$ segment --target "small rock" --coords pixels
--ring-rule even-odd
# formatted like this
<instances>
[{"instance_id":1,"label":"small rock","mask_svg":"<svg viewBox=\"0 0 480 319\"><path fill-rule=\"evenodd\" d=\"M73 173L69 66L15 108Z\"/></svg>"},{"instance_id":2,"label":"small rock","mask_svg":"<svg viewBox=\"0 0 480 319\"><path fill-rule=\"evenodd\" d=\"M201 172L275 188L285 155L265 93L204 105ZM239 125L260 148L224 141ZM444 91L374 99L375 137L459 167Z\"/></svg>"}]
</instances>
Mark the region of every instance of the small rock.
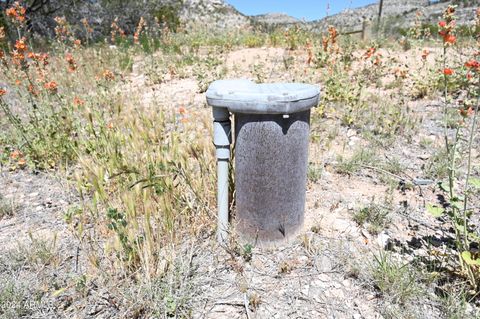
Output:
<instances>
[{"instance_id":1,"label":"small rock","mask_svg":"<svg viewBox=\"0 0 480 319\"><path fill-rule=\"evenodd\" d=\"M302 294L306 295L304 296L309 296L310 286L311 285L307 285L303 286L301 290L302 292Z\"/></svg>"},{"instance_id":2,"label":"small rock","mask_svg":"<svg viewBox=\"0 0 480 319\"><path fill-rule=\"evenodd\" d=\"M425 154L421 154L417 156L419 159L424 160L428 160L430 158L430 154L424 153Z\"/></svg>"},{"instance_id":3,"label":"small rock","mask_svg":"<svg viewBox=\"0 0 480 319\"><path fill-rule=\"evenodd\" d=\"M357 313L353 315L353 319L360 319L363 317L359 314Z\"/></svg>"},{"instance_id":4,"label":"small rock","mask_svg":"<svg viewBox=\"0 0 480 319\"><path fill-rule=\"evenodd\" d=\"M382 231L377 237L377 244L381 247L385 247L387 244L390 238L385 232L386 231Z\"/></svg>"},{"instance_id":5,"label":"small rock","mask_svg":"<svg viewBox=\"0 0 480 319\"><path fill-rule=\"evenodd\" d=\"M331 277L326 274L320 274L318 277L319 280L323 282L327 282L331 280Z\"/></svg>"}]
</instances>

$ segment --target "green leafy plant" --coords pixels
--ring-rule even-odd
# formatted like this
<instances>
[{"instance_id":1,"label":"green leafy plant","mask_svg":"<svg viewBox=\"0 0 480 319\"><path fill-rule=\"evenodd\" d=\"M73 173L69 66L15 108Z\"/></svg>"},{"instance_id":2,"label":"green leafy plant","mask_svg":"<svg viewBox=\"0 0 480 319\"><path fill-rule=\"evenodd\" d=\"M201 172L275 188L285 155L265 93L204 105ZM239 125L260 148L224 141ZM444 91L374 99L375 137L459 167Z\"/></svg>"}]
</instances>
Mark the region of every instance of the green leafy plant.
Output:
<instances>
[{"instance_id":1,"label":"green leafy plant","mask_svg":"<svg viewBox=\"0 0 480 319\"><path fill-rule=\"evenodd\" d=\"M448 164L447 181L439 184L446 197L446 203L440 206L432 204L427 205L427 211L435 217L448 218L455 233L455 244L457 252L457 260L460 268L459 272L467 278L472 288L472 294L476 294L480 285L480 257L477 252L471 251L472 244L478 244L480 239L474 229L471 219L473 210L470 204L470 200L473 194L479 190L480 180L472 176L472 155L473 141L477 131L477 117L480 101L480 63L474 59L470 60L465 64L471 74L471 83L467 88L469 96L466 103L460 107L459 111L463 118L454 129L453 139L448 132L449 126L449 106L451 102L451 93L449 84L450 78L456 71L448 67L449 48L456 43L455 28L455 6L449 6L444 13L444 20L439 23L440 30L439 32L443 39L443 67L444 89L443 93L444 103L443 111L445 151ZM460 180L460 159L463 155L466 159L465 176ZM480 15L476 21L480 26ZM463 182L463 186L459 187L457 185Z\"/></svg>"}]
</instances>

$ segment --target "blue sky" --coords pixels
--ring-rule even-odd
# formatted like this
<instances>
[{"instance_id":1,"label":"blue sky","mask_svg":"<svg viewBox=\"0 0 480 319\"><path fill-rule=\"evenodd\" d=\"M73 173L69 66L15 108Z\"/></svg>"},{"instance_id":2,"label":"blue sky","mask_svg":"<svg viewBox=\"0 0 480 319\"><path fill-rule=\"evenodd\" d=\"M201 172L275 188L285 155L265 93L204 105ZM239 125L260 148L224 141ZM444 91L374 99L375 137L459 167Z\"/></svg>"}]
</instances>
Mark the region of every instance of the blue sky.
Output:
<instances>
[{"instance_id":1,"label":"blue sky","mask_svg":"<svg viewBox=\"0 0 480 319\"><path fill-rule=\"evenodd\" d=\"M261 14L271 12L285 13L292 16L300 19L304 18L308 21L322 18L326 16L327 6L330 6L329 15L335 14L347 8L354 8L377 2L376 0L224 0L228 3L232 5L244 14L251 15Z\"/></svg>"}]
</instances>

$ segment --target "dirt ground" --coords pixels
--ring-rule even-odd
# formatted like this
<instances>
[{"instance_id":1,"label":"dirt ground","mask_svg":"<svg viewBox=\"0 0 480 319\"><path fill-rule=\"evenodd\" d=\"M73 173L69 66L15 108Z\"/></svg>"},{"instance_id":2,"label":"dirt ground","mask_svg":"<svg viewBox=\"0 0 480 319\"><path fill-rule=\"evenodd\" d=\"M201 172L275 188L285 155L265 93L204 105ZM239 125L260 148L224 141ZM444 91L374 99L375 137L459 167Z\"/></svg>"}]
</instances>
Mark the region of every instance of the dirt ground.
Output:
<instances>
[{"instance_id":1,"label":"dirt ground","mask_svg":"<svg viewBox=\"0 0 480 319\"><path fill-rule=\"evenodd\" d=\"M410 141L400 136L376 155L382 160L394 158L406 169L400 174L391 177L366 165L351 174L342 174L336 169L340 157L347 157L369 143L359 131L342 126L333 118L325 118L311 127L324 136L335 127L337 134L327 143L324 139L319 143L311 142L310 161L318 166L318 177L309 179L304 228L294 241L276 248L264 249L253 248L250 258L236 255L217 246L215 237L186 239L179 254L179 283L173 296L188 295L183 305L186 317L201 318L394 318L397 313L403 318L445 318L444 310L433 285L422 284L424 293L405 304L393 302L378 292L371 280L371 270L375 255L387 248L399 261L406 262L426 258L429 249L442 250L451 234L445 231L441 222L425 213L425 203L436 201L438 191L436 181L418 182L424 178L422 169L433 156L432 150L421 146L427 139L433 145L441 145L439 100L420 99L409 104L414 116L420 119L416 132ZM79 199L69 181L51 172L12 171L5 166L0 173L0 196L13 205L14 214L0 220L0 288L13 284L22 292L44 287L44 299L52 303L37 304L27 317L36 318L141 318L141 312L135 312L142 300L133 300L118 286L97 282L86 287L83 300L69 300L71 286L60 291L73 278L79 283L85 262L75 237L65 223L65 214ZM191 111L209 115L204 93L199 93L195 79L174 77L159 84L148 86L141 67L134 68L128 88L137 91L142 98L139 103L151 104L157 101L175 108L183 104ZM300 59L302 54L279 49L238 49L223 57L229 78L255 78L255 67L260 65L267 81L294 81L302 75L314 79L314 74L288 72L281 66L286 56ZM391 205L386 223L378 233L372 233L367 226L361 226L353 219L356 211L374 202L383 203L387 196ZM53 260L45 267L29 267L25 261L15 264L9 258L12 251L34 249L39 241L55 244ZM419 51L408 51L401 59L418 59ZM156 302L160 309L167 302L163 299ZM52 281L59 290L51 294ZM412 183L412 187L402 188L403 183ZM169 317L166 311L157 317ZM476 315L473 305L470 314Z\"/></svg>"}]
</instances>

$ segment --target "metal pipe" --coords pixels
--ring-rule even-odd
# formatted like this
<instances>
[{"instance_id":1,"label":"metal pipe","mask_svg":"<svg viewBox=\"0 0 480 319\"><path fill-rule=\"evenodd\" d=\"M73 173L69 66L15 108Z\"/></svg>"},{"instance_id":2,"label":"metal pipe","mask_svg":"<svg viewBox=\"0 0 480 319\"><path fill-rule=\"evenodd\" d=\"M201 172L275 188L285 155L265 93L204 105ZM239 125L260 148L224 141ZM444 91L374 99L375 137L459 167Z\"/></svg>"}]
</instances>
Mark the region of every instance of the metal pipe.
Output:
<instances>
[{"instance_id":1,"label":"metal pipe","mask_svg":"<svg viewBox=\"0 0 480 319\"><path fill-rule=\"evenodd\" d=\"M218 215L217 238L218 242L222 245L226 244L228 239L229 209L229 184L228 180L229 174L230 149L231 139L231 129L230 114L227 108L217 107L213 107L214 129L214 144L216 148L217 166L217 203Z\"/></svg>"}]
</instances>

